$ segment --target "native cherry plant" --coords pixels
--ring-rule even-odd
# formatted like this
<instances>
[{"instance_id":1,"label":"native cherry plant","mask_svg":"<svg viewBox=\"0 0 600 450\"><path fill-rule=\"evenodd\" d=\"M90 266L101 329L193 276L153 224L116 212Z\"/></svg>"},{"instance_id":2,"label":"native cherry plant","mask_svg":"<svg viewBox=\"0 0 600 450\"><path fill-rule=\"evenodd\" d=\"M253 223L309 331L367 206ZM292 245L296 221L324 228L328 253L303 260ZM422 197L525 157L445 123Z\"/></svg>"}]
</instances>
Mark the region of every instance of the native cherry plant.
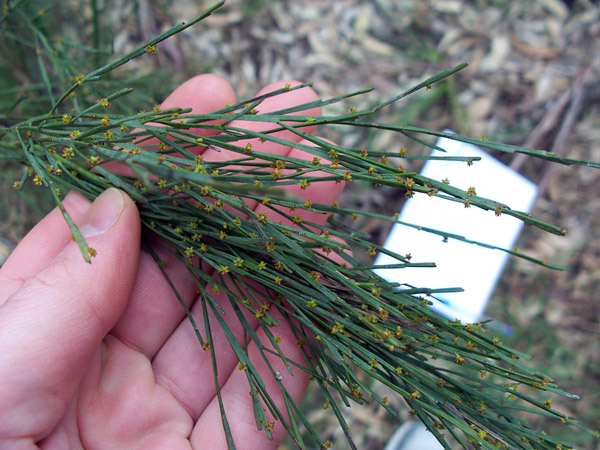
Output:
<instances>
[{"instance_id":1,"label":"native cherry plant","mask_svg":"<svg viewBox=\"0 0 600 450\"><path fill-rule=\"evenodd\" d=\"M384 103L360 111L349 105L344 115L305 115L301 112L345 101L368 90L260 114L264 100L304 87L285 85L280 89L203 115L181 108L130 112L134 89L144 81L119 68L133 59L158 52L162 41L205 18L224 3L218 3L188 23L178 25L126 55L86 73L85 66L100 61L101 49L78 44L68 47L56 32L58 27L44 26L35 2L4 1L0 17L0 35L4 47L22 55L30 81L26 85L10 71L8 56L1 69L5 79L0 90L0 158L23 165L22 176L13 182L16 190L32 185L49 190L69 225L85 260L92 263L97 251L90 248L61 204L61 197L71 189L93 199L111 185L125 191L136 201L144 227L153 232L143 246L164 266L154 251L160 245L185 263L196 284L203 316L194 318L177 292L201 347L212 356L216 394L222 404L209 313L213 313L239 363L237 368L246 374L258 427L270 436L272 427L284 427L299 448L332 447L318 435L281 380L304 370L322 390L325 405L337 419L354 448L340 405L373 401L396 414L364 378L384 384L404 399L410 409L448 449L448 435L463 445L487 448L567 448L569 444L526 425L526 414L541 414L590 432L575 420L552 408L550 399L541 402L532 390L574 397L560 390L550 378L522 363L528 357L504 345L480 323L468 324L447 320L429 309L426 297L435 291L394 286L372 274L373 266L362 266L352 254L386 252L397 259L397 269L428 266L373 244L366 233L339 225L344 215L396 222L396 217L387 217L333 203L315 203L290 193L289 186L302 193L325 181L347 184L357 180L394 187L408 197L415 195L437 196L494 214L507 214L544 231L561 235L566 231L502 204L391 164L390 158L411 159L404 149L397 152L374 148L344 148L306 133L307 127L331 125L391 130L432 148L426 136L442 136L504 152L516 152L558 163L600 167L599 163L561 158L545 152L407 126L370 122L369 115L466 67L464 63L423 81ZM292 328L303 359L292 360L281 350L274 310ZM307 159L258 151L247 141L282 144L310 155ZM229 302L245 334L243 342L235 338L216 296ZM270 390L249 355L250 343L258 350L260 363L268 366ZM201 157L200 149L233 154L233 160ZM273 125L261 133L238 125L257 121ZM235 448L224 408L221 419L231 448ZM253 315L266 339L259 339L255 325L249 323L244 312ZM512 250L499 249L540 264L558 268ZM459 164L473 163L477 158L444 157ZM324 225L306 219L316 215L331 216ZM286 139L274 134L284 129L299 139ZM283 396L285 408L278 408L272 396ZM437 230L425 230L451 239L460 238ZM258 204L265 206L258 213L248 205ZM275 357L284 371L271 367Z\"/></svg>"}]
</instances>

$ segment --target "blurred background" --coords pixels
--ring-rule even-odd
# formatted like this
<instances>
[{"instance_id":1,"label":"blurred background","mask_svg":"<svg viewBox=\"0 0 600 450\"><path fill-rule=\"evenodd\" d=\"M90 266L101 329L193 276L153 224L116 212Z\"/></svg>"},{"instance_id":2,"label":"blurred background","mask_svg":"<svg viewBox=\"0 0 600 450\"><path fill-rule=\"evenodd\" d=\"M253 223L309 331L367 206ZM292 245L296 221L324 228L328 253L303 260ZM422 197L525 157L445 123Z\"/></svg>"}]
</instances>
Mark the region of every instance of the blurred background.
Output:
<instances>
[{"instance_id":1,"label":"blurred background","mask_svg":"<svg viewBox=\"0 0 600 450\"><path fill-rule=\"evenodd\" d=\"M468 0L334 0L228 0L226 6L207 20L159 46L157 57L136 60L136 71L152 74L145 103L160 102L175 84L198 73L211 72L224 76L236 89L240 99L254 95L262 86L280 79L310 80L323 99L373 86L375 92L329 108L331 114L353 107L359 108L383 101L429 76L467 60L470 66L450 79L383 109L373 120L421 126L436 130L450 129L466 135L547 150L576 159L600 160L600 7L590 0ZM540 186L540 194L532 212L534 217L568 229L568 236L559 237L526 228L519 241L521 251L571 268L561 273L511 258L486 313L514 330L502 341L535 356L531 364L552 376L564 390L582 396L579 401L553 397L553 406L567 414L580 417L588 427L600 430L600 171L589 168L560 166L507 154L493 154ZM195 0L109 0L96 2L102 13L100 43L120 56L180 21L186 21L214 3ZM11 183L21 175L2 162L0 180L0 261L27 231L52 205L36 192L15 193ZM408 414L402 403L390 399L399 414L395 419L376 406L355 406L347 410L349 427L359 449L379 449ZM430 150L395 134L331 129L325 135L345 146L394 150L406 145L409 154L427 154ZM342 199L347 204L392 215L402 207L402 194L353 183ZM345 440L330 410L324 411L316 390L310 390L305 402L315 427L338 448L345 448ZM588 437L554 422L539 422L538 426L587 450L597 447ZM70 0L61 3L79 14L83 28L69 27L69 13L65 13L65 33L87 36L92 13L87 3ZM360 222L378 244L384 243L390 224ZM419 171L420 165L411 160L402 163L407 169Z\"/></svg>"}]
</instances>

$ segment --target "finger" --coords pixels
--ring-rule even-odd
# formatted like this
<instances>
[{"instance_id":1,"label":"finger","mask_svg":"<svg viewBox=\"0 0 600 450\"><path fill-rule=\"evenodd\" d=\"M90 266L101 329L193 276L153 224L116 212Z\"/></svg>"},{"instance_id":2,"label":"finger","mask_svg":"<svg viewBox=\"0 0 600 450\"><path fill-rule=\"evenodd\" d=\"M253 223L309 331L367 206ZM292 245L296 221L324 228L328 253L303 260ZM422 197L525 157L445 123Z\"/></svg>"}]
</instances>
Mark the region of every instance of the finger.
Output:
<instances>
[{"instance_id":1,"label":"finger","mask_svg":"<svg viewBox=\"0 0 600 450\"><path fill-rule=\"evenodd\" d=\"M152 360L185 316L185 311L179 299L189 308L197 297L196 286L194 281L186 266L166 249L161 247L155 247L154 251L160 260L162 268L177 291L177 296L154 258L146 251L140 252L139 268L129 303L123 314L113 329L110 334L118 338L132 348L142 353Z\"/></svg>"},{"instance_id":2,"label":"finger","mask_svg":"<svg viewBox=\"0 0 600 450\"><path fill-rule=\"evenodd\" d=\"M327 180L329 181L309 181L309 185L304 187L299 184L281 186L285 191L298 197L313 203L330 204L340 196L345 184ZM277 207L281 212L290 216L300 215L303 222L311 222L315 224L322 225L326 222L329 214L305 208L292 211L288 208L282 207ZM287 225L294 225L294 223L281 214L275 211L266 205L260 204L256 206L255 211L258 214L266 213L269 220L275 222L280 221ZM297 148L292 148L287 156L304 160L309 161L313 159L313 155ZM316 171L307 178L316 178L328 175L325 171ZM300 143L304 145L316 147L316 144L303 139ZM321 164L327 164L330 162L325 159L321 159Z\"/></svg>"},{"instance_id":3,"label":"finger","mask_svg":"<svg viewBox=\"0 0 600 450\"><path fill-rule=\"evenodd\" d=\"M236 100L235 92L229 83L223 78L214 74L201 74L186 81L176 88L162 103L160 109L165 110L173 108L191 109L190 114L207 114L224 108L229 104L234 104ZM220 132L212 127L211 129L191 127L188 131L199 136L208 136L217 134ZM159 144L155 138L144 142L144 145L150 146ZM221 121L207 121L206 124L214 124ZM202 151L199 147L198 152Z\"/></svg>"},{"instance_id":4,"label":"finger","mask_svg":"<svg viewBox=\"0 0 600 450\"><path fill-rule=\"evenodd\" d=\"M223 108L228 104L232 104L236 102L236 97L232 87L227 81L218 75L210 74L201 74L190 79L179 86L165 99L161 105L162 110L173 108L191 108L191 114L206 114ZM191 132L203 136L219 133L213 129L191 128Z\"/></svg>"},{"instance_id":5,"label":"finger","mask_svg":"<svg viewBox=\"0 0 600 450\"><path fill-rule=\"evenodd\" d=\"M193 423L188 413L167 390L157 387L150 362L145 356L109 335L90 363L78 393L77 412L77 421L78 435L82 437L82 446L73 448L134 449L190 449L188 438L192 429Z\"/></svg>"},{"instance_id":6,"label":"finger","mask_svg":"<svg viewBox=\"0 0 600 450\"><path fill-rule=\"evenodd\" d=\"M264 431L257 428L253 402L245 371L235 369L221 390L223 403L234 442L237 449L276 449L287 433L281 422L275 421L264 405L268 421L275 425L272 429L273 439L269 440ZM264 352L270 367L268 367L253 341L249 347L249 358L264 383L264 389L285 418L286 406L279 385L279 380L294 402L299 403L306 390L309 379L307 373L290 363L292 370L291 375L280 358L268 352ZM193 448L201 449L208 448L228 448L222 423L218 399L215 397L205 410L195 426L190 439ZM303 355L297 344L296 337L284 318L279 312L273 311L272 315L278 320L281 325L272 329L273 334L280 339L279 347L288 360L302 365ZM257 334L262 346L274 352L263 329L258 329Z\"/></svg>"},{"instance_id":7,"label":"finger","mask_svg":"<svg viewBox=\"0 0 600 450\"><path fill-rule=\"evenodd\" d=\"M14 250L0 271L0 306L5 302L7 298L19 288L25 280L29 278L39 271L50 261L70 242L72 233L58 207L52 211L30 231ZM89 207L90 203L86 198L71 190L63 200L63 205L73 220L77 224ZM48 231L52 233L51 239Z\"/></svg>"},{"instance_id":8,"label":"finger","mask_svg":"<svg viewBox=\"0 0 600 450\"><path fill-rule=\"evenodd\" d=\"M258 115L285 109L312 102L319 99L313 88L305 87L300 89L291 91L265 99L257 108ZM267 140L263 141L258 139L244 139L234 142L239 147L244 149L248 144L254 155L258 152L285 156L290 153L292 147ZM228 124L228 127L260 132L266 132L270 130L280 128L280 125L269 122L235 120ZM241 155L233 151L222 149L218 152L208 148L201 154L205 161L218 162L226 162L232 160L239 159ZM296 87L301 82L293 81L280 81L272 83L261 90L257 95L258 96L283 88L287 85ZM269 134L272 136L292 142L299 142L301 137L287 130ZM291 115L305 114L310 115L320 115L321 108L311 108L306 110L297 112ZM251 209L256 208L257 202L251 199L245 199L246 206ZM243 169L243 166L227 165L228 170ZM312 126L302 129L308 133L312 133L316 127ZM226 205L227 211L232 209Z\"/></svg>"},{"instance_id":9,"label":"finger","mask_svg":"<svg viewBox=\"0 0 600 450\"><path fill-rule=\"evenodd\" d=\"M235 94L231 86L225 79L213 74L204 74L193 77L176 88L164 101L161 105L162 110L173 108L191 108L191 114L206 114L223 108L228 104L232 104L236 102ZM103 163L103 167L118 175L125 176L135 176L129 168L119 163L113 162ZM213 129L197 128L194 127L187 130L199 136L206 136L219 133ZM145 149L154 149L160 142L155 138L151 138L139 143ZM216 123L219 121L209 121L208 123ZM198 147L197 152L202 151Z\"/></svg>"},{"instance_id":10,"label":"finger","mask_svg":"<svg viewBox=\"0 0 600 450\"><path fill-rule=\"evenodd\" d=\"M30 435L36 442L53 429L62 415L98 345L124 310L134 283L139 255L140 223L136 205L122 192L113 188L99 196L81 219L80 229L89 245L98 252L91 264L84 262L76 242L71 242L39 272L25 282L0 308L0 425L0 436L8 440ZM44 230L50 237L53 230Z\"/></svg>"},{"instance_id":11,"label":"finger","mask_svg":"<svg viewBox=\"0 0 600 450\"><path fill-rule=\"evenodd\" d=\"M163 346L153 361L157 382L168 389L188 411L195 421L214 397L215 390L210 347L200 345L194 330L186 318ZM233 338L244 348L247 337L246 329L240 322L235 310L243 316L248 328L254 330L257 325L257 319L253 313L240 306L238 302L229 298L225 288L214 294L208 287L214 302L218 305L219 312L215 312L208 304L211 300L200 300L196 302L191 311L199 331L205 342L210 342L215 351L216 364L218 368L218 383L223 385L238 362L237 356L231 350L231 345L220 321L225 322ZM230 278L225 277L224 282L227 288L236 295L245 299L252 299L251 292L259 302L268 297L266 289L262 286L249 280L244 281L245 286L236 285ZM208 335L203 315L203 303L206 304L208 321L210 325L210 336ZM182 370L187 376L182 377Z\"/></svg>"},{"instance_id":12,"label":"finger","mask_svg":"<svg viewBox=\"0 0 600 450\"><path fill-rule=\"evenodd\" d=\"M258 115L285 109L318 100L318 96L312 88L305 87L300 89L288 92L265 99L257 108ZM281 155L288 155L290 147L267 140L263 142L257 139L236 140L235 145L243 148L249 143L253 151ZM266 132L280 127L280 125L269 122L234 120L227 127L232 128L237 128L259 132ZM206 161L218 161L223 162L240 158L240 154L229 150L222 150L218 152L208 149L201 154ZM280 81L268 85L259 92L258 96L280 89L287 85L294 86L302 84L298 81ZM297 143L302 138L288 130L283 130L269 135ZM293 113L290 115L320 115L321 108L311 108L306 110ZM312 133L316 127L312 126L302 129L308 133Z\"/></svg>"}]
</instances>

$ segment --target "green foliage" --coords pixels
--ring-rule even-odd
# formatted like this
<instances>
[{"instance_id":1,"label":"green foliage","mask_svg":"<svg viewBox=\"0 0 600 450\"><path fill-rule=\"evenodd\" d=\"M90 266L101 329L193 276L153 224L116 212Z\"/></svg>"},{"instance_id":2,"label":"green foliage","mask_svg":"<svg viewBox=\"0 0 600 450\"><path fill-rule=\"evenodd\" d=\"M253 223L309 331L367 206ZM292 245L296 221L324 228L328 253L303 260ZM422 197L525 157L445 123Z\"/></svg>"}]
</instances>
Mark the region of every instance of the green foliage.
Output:
<instances>
[{"instance_id":1,"label":"green foliage","mask_svg":"<svg viewBox=\"0 0 600 450\"><path fill-rule=\"evenodd\" d=\"M270 368L267 357L278 356L290 372L307 371L316 381L345 431L347 427L338 405L373 399L387 409L387 402L362 381L361 372L389 387L404 399L413 412L448 449L442 434L449 433L465 446L474 442L484 448L566 448L569 444L528 427L522 412L547 416L586 429L521 387L567 396L551 379L522 363L528 357L506 346L482 325L451 322L430 310L424 297L436 293L428 289L408 289L382 281L347 252L350 246L372 253L385 250L371 243L365 233L338 226L340 216L363 216L392 221L396 219L332 204L309 204L276 188L287 185L306 185L324 180L346 183L358 181L398 188L407 195L430 195L510 216L548 232L562 235L565 231L487 198L477 197L442 181L427 178L388 163L391 157L408 158L412 155L340 147L304 133L306 126L333 125L394 131L431 147L426 136L442 136L505 152L518 152L553 162L600 167L597 162L562 159L550 153L402 125L368 122L369 115L466 67L466 63L447 70L372 108L335 115L309 116L286 114L339 102L368 91L313 102L283 111L257 115L252 111L266 99L303 86L289 87L206 114L193 114L184 109L137 111L132 87L144 84L123 69L130 60L160 51L160 42L211 14L222 2L185 24L178 25L126 55L98 68L92 65L106 59L102 49L55 35L56 29L45 26L45 17L59 10L47 5L41 15L36 2L5 1L0 16L0 36L5 48L16 48L2 59L0 98L0 158L21 164L25 168L14 186L37 185L48 189L67 220L86 260L95 255L60 204L63 193L74 189L92 200L110 185L125 190L137 203L143 224L161 237L164 247L187 265L195 280L206 320L212 311L246 373L255 404L256 422L267 434L265 407L287 429L298 446L306 447L300 428L304 426L320 446L326 446L281 383L281 374L270 370L288 410L280 411L248 356L248 348L237 341L223 317L214 292L225 292L244 330ZM306 362L288 360L279 347L276 321L270 311L276 308L293 328ZM315 156L311 161L259 152L238 143L247 139L261 139L297 148ZM200 145L215 151L228 150L240 155L228 163L204 161L192 151ZM293 208L333 215L325 226L296 219ZM286 225L255 213L246 202L260 202L296 225ZM271 122L273 129L260 133L232 126L232 120ZM203 335L186 309L200 344L214 355L210 327ZM256 317L269 342L261 342L242 313L245 309ZM313 147L275 137L274 133L285 129L314 143ZM423 266L394 253L400 267ZM199 139L193 129L211 129L220 133ZM259 302L264 292L255 286L265 286L274 300L269 304ZM86 41L99 43L97 22ZM550 265L512 250L504 250L542 265ZM473 162L468 158L446 158L461 164ZM465 238L425 229L453 240ZM115 163L128 170L114 171ZM224 429L230 427L223 413ZM212 267L214 275L202 268Z\"/></svg>"},{"instance_id":2,"label":"green foliage","mask_svg":"<svg viewBox=\"0 0 600 450\"><path fill-rule=\"evenodd\" d=\"M251 16L261 9L266 7L270 4L281 0L248 0L243 3L243 13L245 17Z\"/></svg>"}]
</instances>

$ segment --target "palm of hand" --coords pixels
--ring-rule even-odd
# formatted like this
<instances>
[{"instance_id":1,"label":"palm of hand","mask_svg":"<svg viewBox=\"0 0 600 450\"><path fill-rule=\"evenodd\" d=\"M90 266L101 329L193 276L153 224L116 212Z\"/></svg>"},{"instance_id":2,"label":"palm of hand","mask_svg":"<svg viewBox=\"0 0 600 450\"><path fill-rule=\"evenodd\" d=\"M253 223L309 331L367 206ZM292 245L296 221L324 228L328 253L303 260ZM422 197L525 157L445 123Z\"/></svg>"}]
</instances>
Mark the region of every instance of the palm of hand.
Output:
<instances>
[{"instance_id":1,"label":"palm of hand","mask_svg":"<svg viewBox=\"0 0 600 450\"><path fill-rule=\"evenodd\" d=\"M129 198L114 191L122 203L118 219L108 232L88 238L88 242L99 252L92 266L82 262L76 245L70 242L70 231L56 209L27 235L0 272L0 448L30 448L36 444L43 448L211 448L227 448L215 386L210 350L200 346L180 304L151 256L139 250L140 225L137 211ZM274 424L272 441L256 425L246 374L237 369L238 362L213 312L209 310L213 346L218 368L218 380L229 424L237 448L276 448L286 434L282 425ZM194 78L178 88L164 103L162 107L187 106L196 113L209 112L235 101L233 91L222 79L208 75ZM202 302L197 302L196 286L183 264L171 258L166 250L156 247L159 257L167 262L167 273L195 317L202 318ZM306 374L298 369L290 376L278 358L268 358L271 366L285 375L282 382L295 400L301 399L308 382ZM316 99L313 90L304 88L262 103L262 112L281 109ZM313 201L330 202L338 198L341 187L332 183L318 183L308 194L295 189L295 193ZM72 193L63 202L76 223L86 222L92 208L84 197ZM302 357L291 330L282 319L277 332L281 340L280 347L290 360L301 362ZM226 295L216 294L217 300L225 312L220 318L226 321L238 341L245 340L243 330ZM277 393L279 388L254 344L249 343L249 356L262 376L270 393ZM313 157L299 151L268 143L252 142L256 149L308 159ZM245 122L243 128L270 129L269 123ZM256 327L259 337L264 337L253 315L245 314L246 320ZM227 152L205 154L204 158L228 158ZM285 410L282 396L274 394L279 410ZM310 221L324 223L325 217L312 215ZM268 92L283 86L277 83L262 90ZM201 318L198 322L202 336L207 336ZM295 140L295 135L284 132L286 139ZM258 212L262 205L251 205Z\"/></svg>"}]
</instances>

